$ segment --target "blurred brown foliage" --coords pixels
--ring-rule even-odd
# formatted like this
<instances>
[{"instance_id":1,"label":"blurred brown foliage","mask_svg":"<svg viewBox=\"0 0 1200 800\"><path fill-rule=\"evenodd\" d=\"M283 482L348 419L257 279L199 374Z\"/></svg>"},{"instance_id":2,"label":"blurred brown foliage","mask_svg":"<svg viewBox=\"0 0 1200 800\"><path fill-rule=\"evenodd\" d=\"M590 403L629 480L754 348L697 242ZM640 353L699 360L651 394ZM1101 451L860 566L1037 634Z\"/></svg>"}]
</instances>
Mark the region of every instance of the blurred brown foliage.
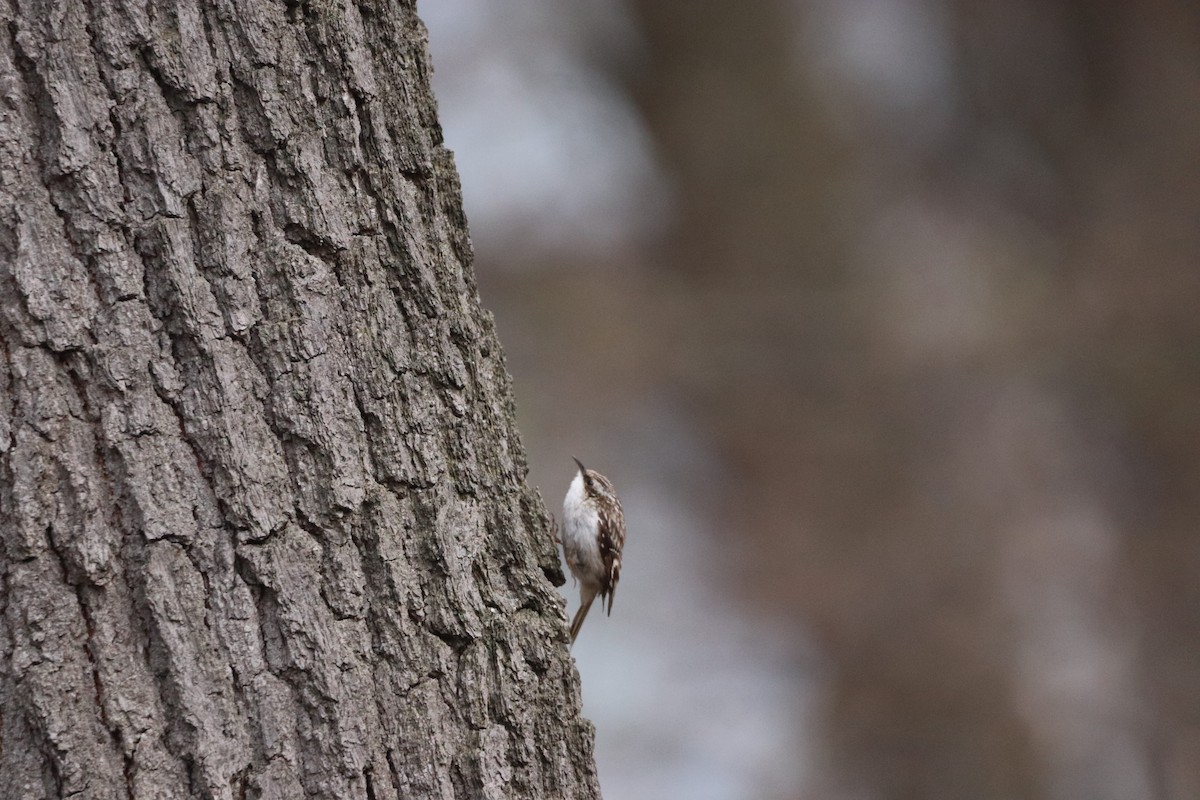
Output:
<instances>
[{"instance_id":1,"label":"blurred brown foliage","mask_svg":"<svg viewBox=\"0 0 1200 800\"><path fill-rule=\"evenodd\" d=\"M643 384L668 387L708 431L723 463L722 527L743 551L743 597L812 629L833 663L833 686L814 797L959 798L1200 797L1200 123L1200 5L1181 2L960 2L898 4L936 8L945 25L947 81L932 105L897 109L871 99L806 56L830 3L638 0L632 4L648 45L646 62L625 75L676 188L678 222L641 270L610 264L590 270L482 274L488 303L527 309L526 325L565 330L564 360L538 368L579 376L568 401L597 415L621 413L608 400Z\"/></svg>"}]
</instances>

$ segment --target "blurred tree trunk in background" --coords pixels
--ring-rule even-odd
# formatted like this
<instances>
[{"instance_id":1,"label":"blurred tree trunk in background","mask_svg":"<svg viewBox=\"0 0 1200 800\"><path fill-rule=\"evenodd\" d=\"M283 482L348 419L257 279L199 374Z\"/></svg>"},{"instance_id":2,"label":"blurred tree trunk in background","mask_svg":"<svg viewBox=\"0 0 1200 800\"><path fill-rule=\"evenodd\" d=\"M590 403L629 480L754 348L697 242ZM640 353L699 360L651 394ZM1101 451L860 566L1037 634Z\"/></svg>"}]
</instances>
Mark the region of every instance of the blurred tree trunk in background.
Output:
<instances>
[{"instance_id":1,"label":"blurred tree trunk in background","mask_svg":"<svg viewBox=\"0 0 1200 800\"><path fill-rule=\"evenodd\" d=\"M580 717L579 684L566 648L558 563L540 498L524 484L524 454L513 425L509 382L489 316L479 308L454 164L443 146L429 87L425 33L410 3L178 2L13 3L0 10L0 641L0 773L6 798L398 798L597 797L590 725Z\"/></svg>"},{"instance_id":2,"label":"blurred tree trunk in background","mask_svg":"<svg viewBox=\"0 0 1200 800\"><path fill-rule=\"evenodd\" d=\"M750 588L761 603L812 626L835 665L816 798L1191 797L1200 791L1200 562L1197 550L1200 379L1194 355L1200 338L1200 8L1194 4L960 2L756 4L645 0L635 2L654 68L629 77L678 189L681 225L661 252L675 326L692 326L659 367L704 413L732 472L728 528L747 544ZM932 136L897 125L893 95L849 120L843 112L862 101L856 86L810 58L823 16L875 12L897 6L896 25L925 14L942 27L947 81L936 94L943 123ZM896 39L866 25L855 30L858 57ZM918 108L918 124L937 117Z\"/></svg>"}]
</instances>

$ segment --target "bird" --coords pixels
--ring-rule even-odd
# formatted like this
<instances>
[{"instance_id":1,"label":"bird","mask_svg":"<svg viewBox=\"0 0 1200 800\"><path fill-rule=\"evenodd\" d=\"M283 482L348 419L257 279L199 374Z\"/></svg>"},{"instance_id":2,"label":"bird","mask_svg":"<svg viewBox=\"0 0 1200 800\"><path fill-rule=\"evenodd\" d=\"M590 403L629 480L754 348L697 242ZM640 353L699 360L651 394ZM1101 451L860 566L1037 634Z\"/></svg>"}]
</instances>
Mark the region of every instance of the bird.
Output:
<instances>
[{"instance_id":1,"label":"bird","mask_svg":"<svg viewBox=\"0 0 1200 800\"><path fill-rule=\"evenodd\" d=\"M611 615L612 604L620 577L626 532L623 510L612 483L600 473L586 468L578 459L574 458L578 470L570 485L564 501L561 537L566 562L572 574L580 585L580 606L570 625L570 642L574 644L584 620L597 595L601 598L602 608L606 606L606 614Z\"/></svg>"}]
</instances>

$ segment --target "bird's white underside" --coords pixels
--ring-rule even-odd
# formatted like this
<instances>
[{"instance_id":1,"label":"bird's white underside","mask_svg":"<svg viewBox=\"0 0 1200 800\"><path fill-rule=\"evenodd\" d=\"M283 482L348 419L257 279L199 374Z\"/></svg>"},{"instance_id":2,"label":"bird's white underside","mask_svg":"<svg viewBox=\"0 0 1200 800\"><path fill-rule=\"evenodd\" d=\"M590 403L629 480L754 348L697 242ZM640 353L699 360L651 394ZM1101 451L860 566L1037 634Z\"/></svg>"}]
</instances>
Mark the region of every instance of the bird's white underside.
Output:
<instances>
[{"instance_id":1,"label":"bird's white underside","mask_svg":"<svg viewBox=\"0 0 1200 800\"><path fill-rule=\"evenodd\" d=\"M562 538L566 560L574 577L586 586L599 588L605 569L598 542L599 516L596 504L588 499L581 474L577 472L565 497L563 511Z\"/></svg>"}]
</instances>

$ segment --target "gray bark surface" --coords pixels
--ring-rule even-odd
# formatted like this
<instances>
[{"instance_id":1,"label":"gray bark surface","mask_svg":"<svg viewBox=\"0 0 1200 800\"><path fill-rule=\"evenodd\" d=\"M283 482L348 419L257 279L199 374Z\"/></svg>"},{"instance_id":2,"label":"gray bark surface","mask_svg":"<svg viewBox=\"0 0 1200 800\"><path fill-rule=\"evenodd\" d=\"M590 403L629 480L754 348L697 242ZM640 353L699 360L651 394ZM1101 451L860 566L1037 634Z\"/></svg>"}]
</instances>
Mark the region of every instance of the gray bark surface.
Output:
<instances>
[{"instance_id":1,"label":"gray bark surface","mask_svg":"<svg viewBox=\"0 0 1200 800\"><path fill-rule=\"evenodd\" d=\"M442 142L429 85L425 33L410 2L90 1L11 1L0 12L0 798L597 798L591 727L581 716L578 680L566 647L558 562L541 499L525 482L524 453L514 427L509 381L490 318L478 303L455 168Z\"/></svg>"}]
</instances>

